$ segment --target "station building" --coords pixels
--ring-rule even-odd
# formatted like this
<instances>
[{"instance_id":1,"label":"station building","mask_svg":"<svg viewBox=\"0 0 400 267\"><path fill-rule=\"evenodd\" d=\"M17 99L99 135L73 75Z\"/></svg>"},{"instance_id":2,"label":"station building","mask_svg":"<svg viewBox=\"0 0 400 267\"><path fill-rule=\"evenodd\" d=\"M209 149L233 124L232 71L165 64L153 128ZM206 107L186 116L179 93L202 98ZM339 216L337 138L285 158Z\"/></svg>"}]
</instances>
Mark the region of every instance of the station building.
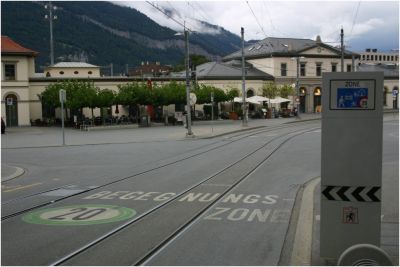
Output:
<instances>
[{"instance_id":1,"label":"station building","mask_svg":"<svg viewBox=\"0 0 400 267\"><path fill-rule=\"evenodd\" d=\"M316 41L306 39L278 38L268 38L245 48L246 68L246 97L262 94L262 87L265 82L273 81L279 85L288 84L292 85L299 81L301 112L317 112L321 111L322 77L322 72L340 71L340 51L336 48L322 43L318 37ZM101 89L110 89L118 92L118 85L142 80L142 78L114 76L102 77L99 72L101 67L81 62L61 62L47 67L43 73L35 73L35 58L39 53L22 46L7 36L1 36L1 58L2 62L1 73L2 77L1 86L1 115L8 126L28 126L37 119L43 119L43 107L38 96L49 84L64 80L76 79L94 82L95 86ZM212 85L227 91L235 87L241 95L242 87L241 50L225 57L223 62L209 62L196 67L196 78L198 83ZM392 108L393 97L392 93L398 86L399 73L398 68L383 70L385 74L385 90L386 108ZM174 81L185 82L185 72L159 77L151 77L152 81L160 83ZM346 51L344 69L346 71L352 71L353 66L358 64L358 54ZM110 109L110 115L118 115L129 114L126 107L119 107L119 114L115 114L115 106ZM372 69L360 66L359 71L369 71ZM85 115L90 116L91 111L87 108ZM95 117L100 114L100 110L95 110ZM376 71L383 71L378 66ZM172 112L175 107L168 107ZM297 70L299 74L297 80Z\"/></svg>"}]
</instances>

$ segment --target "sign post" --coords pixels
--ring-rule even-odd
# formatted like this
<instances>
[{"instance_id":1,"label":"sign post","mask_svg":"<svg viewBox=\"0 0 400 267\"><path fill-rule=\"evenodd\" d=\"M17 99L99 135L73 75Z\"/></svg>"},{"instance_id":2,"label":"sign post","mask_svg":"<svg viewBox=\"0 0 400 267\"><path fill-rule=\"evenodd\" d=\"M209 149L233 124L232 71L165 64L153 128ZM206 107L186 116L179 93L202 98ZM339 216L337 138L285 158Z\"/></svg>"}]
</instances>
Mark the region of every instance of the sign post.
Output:
<instances>
[{"instance_id":1,"label":"sign post","mask_svg":"<svg viewBox=\"0 0 400 267\"><path fill-rule=\"evenodd\" d=\"M65 139L64 122L64 104L66 100L66 91L63 89L62 88L59 92L59 96L61 105L61 114L62 130L62 134L63 146L65 146Z\"/></svg>"},{"instance_id":2,"label":"sign post","mask_svg":"<svg viewBox=\"0 0 400 267\"><path fill-rule=\"evenodd\" d=\"M382 143L383 121L382 101L383 83L383 72L343 73L323 73L323 87L325 92L322 96L322 103L323 107L322 118L321 188L320 255L324 258L337 259L350 246L363 243L379 246L380 242L381 198L382 170Z\"/></svg>"}]
</instances>

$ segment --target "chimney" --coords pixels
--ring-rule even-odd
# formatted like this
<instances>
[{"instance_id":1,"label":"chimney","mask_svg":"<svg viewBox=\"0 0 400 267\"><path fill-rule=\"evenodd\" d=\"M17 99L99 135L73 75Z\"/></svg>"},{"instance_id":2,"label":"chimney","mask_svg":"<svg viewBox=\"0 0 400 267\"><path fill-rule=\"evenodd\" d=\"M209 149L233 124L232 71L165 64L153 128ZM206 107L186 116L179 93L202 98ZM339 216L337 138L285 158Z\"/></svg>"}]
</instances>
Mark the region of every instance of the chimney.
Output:
<instances>
[{"instance_id":1,"label":"chimney","mask_svg":"<svg viewBox=\"0 0 400 267\"><path fill-rule=\"evenodd\" d=\"M371 50L372 49L368 48L367 47L366 52L371 52Z\"/></svg>"},{"instance_id":2,"label":"chimney","mask_svg":"<svg viewBox=\"0 0 400 267\"><path fill-rule=\"evenodd\" d=\"M372 49L372 52L376 53L377 51L377 49Z\"/></svg>"},{"instance_id":3,"label":"chimney","mask_svg":"<svg viewBox=\"0 0 400 267\"><path fill-rule=\"evenodd\" d=\"M316 38L316 43L322 43L321 38L318 34Z\"/></svg>"}]
</instances>

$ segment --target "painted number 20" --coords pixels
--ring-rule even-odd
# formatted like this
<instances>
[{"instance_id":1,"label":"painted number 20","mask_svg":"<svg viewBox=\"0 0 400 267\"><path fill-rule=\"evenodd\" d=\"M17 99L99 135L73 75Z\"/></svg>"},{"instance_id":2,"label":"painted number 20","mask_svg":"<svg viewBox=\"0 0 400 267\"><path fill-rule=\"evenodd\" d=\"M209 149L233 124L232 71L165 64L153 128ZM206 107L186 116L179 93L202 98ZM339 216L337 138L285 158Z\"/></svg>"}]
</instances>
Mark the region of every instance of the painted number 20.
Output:
<instances>
[{"instance_id":1,"label":"painted number 20","mask_svg":"<svg viewBox=\"0 0 400 267\"><path fill-rule=\"evenodd\" d=\"M82 220L86 220L94 217L106 211L108 209L102 208L91 209L87 208L76 208L71 210L70 211L70 212L52 217L47 219L54 220L68 220L68 218L64 216L75 214L76 215L70 219L77 221Z\"/></svg>"}]
</instances>

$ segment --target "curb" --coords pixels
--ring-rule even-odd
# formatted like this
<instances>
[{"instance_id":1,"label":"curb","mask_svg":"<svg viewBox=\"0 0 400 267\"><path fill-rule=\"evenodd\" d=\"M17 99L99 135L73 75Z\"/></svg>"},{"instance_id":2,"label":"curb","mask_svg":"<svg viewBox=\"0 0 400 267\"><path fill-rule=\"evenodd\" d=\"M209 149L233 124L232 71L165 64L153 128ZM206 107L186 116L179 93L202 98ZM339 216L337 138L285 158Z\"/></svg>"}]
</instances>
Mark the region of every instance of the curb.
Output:
<instances>
[{"instance_id":1,"label":"curb","mask_svg":"<svg viewBox=\"0 0 400 267\"><path fill-rule=\"evenodd\" d=\"M295 266L310 266L311 264L312 247L313 235L313 227L314 219L313 221L314 203L314 192L316 187L320 182L320 177L307 183L303 193L300 207L299 216L294 239L292 253L290 261L290 265Z\"/></svg>"},{"instance_id":2,"label":"curb","mask_svg":"<svg viewBox=\"0 0 400 267\"><path fill-rule=\"evenodd\" d=\"M16 169L14 173L8 176L2 176L1 178L1 182L3 182L11 180L20 176L24 174L25 172L26 171L22 168L14 166L10 166L6 165L9 167L14 168Z\"/></svg>"}]
</instances>

